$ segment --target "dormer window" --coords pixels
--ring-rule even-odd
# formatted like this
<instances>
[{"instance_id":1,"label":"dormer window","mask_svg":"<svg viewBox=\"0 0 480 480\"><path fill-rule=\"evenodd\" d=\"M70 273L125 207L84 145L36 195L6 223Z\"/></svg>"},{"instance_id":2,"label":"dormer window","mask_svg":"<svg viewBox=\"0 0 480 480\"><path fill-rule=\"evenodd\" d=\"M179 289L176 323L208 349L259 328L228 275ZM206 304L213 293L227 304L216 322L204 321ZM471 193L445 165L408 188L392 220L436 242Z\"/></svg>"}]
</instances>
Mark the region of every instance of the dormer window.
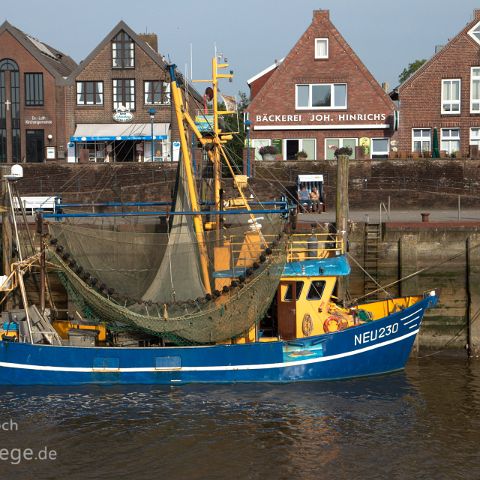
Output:
<instances>
[{"instance_id":1,"label":"dormer window","mask_svg":"<svg viewBox=\"0 0 480 480\"><path fill-rule=\"evenodd\" d=\"M480 22L477 23L477 24L468 31L468 35L470 35L470 37L474 39L477 44L480 44Z\"/></svg>"},{"instance_id":2,"label":"dormer window","mask_svg":"<svg viewBox=\"0 0 480 480\"><path fill-rule=\"evenodd\" d=\"M315 59L328 59L329 57L329 51L328 38L316 38L315 41Z\"/></svg>"},{"instance_id":3,"label":"dormer window","mask_svg":"<svg viewBox=\"0 0 480 480\"><path fill-rule=\"evenodd\" d=\"M134 43L130 36L126 32L122 31L114 37L112 44L112 68L134 68Z\"/></svg>"}]
</instances>

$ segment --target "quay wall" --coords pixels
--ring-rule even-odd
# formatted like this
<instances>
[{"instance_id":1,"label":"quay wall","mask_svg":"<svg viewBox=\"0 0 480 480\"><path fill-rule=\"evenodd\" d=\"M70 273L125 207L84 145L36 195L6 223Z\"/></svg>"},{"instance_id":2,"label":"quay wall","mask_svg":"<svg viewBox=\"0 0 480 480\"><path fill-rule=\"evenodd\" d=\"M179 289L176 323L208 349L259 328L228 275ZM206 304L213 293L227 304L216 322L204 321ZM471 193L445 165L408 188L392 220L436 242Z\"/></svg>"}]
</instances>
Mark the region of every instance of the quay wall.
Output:
<instances>
[{"instance_id":1,"label":"quay wall","mask_svg":"<svg viewBox=\"0 0 480 480\"><path fill-rule=\"evenodd\" d=\"M480 207L480 160L442 159L384 159L379 160L351 160L349 164L349 192L350 208L377 208L380 202L387 203L390 196L391 209L442 209L457 208L459 197L463 209ZM132 201L169 200L175 180L177 163L145 163L69 164L53 162L41 164L24 164L24 179L17 184L22 195L62 195L65 201ZM334 208L336 181L336 161L320 161L276 161L270 162L256 161L253 165L253 177L250 181L253 191L263 200L278 198L286 187L295 185L298 174L324 174L327 209ZM231 190L232 182L226 180L227 195ZM9 171L10 166L3 166L3 173Z\"/></svg>"},{"instance_id":2,"label":"quay wall","mask_svg":"<svg viewBox=\"0 0 480 480\"><path fill-rule=\"evenodd\" d=\"M383 225L382 234L378 248L378 283L383 286L392 285L387 290L392 296L423 293L435 289L440 290L440 304L427 312L418 340L418 348L440 351L455 349L466 349L468 344L474 355L478 356L480 352L480 265L480 224L472 223L454 224L450 223L387 223ZM350 225L349 242L349 252L352 271L348 287L351 297L361 299L364 294L365 223L354 223ZM397 281L418 272L420 273L402 282ZM380 292L379 298L386 297Z\"/></svg>"}]
</instances>

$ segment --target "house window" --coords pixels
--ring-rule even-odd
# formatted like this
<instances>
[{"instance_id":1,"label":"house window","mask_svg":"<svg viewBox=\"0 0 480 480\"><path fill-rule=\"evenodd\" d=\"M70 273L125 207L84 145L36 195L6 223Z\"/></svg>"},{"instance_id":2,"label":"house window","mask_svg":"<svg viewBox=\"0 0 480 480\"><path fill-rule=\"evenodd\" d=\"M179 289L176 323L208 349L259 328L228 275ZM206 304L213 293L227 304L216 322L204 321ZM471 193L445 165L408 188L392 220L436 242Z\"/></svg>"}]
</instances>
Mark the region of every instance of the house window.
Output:
<instances>
[{"instance_id":1,"label":"house window","mask_svg":"<svg viewBox=\"0 0 480 480\"><path fill-rule=\"evenodd\" d=\"M471 77L470 100L470 113L480 113L480 67L471 67Z\"/></svg>"},{"instance_id":2,"label":"house window","mask_svg":"<svg viewBox=\"0 0 480 480\"><path fill-rule=\"evenodd\" d=\"M325 159L330 160L335 160L335 151L337 148L348 147L352 149L352 154L350 157L351 159L355 159L355 148L358 143L358 139L354 138L326 138L325 141Z\"/></svg>"},{"instance_id":3,"label":"house window","mask_svg":"<svg viewBox=\"0 0 480 480\"><path fill-rule=\"evenodd\" d=\"M113 79L113 109L115 110L122 107L122 106L129 110L135 110L135 83L133 79Z\"/></svg>"},{"instance_id":4,"label":"house window","mask_svg":"<svg viewBox=\"0 0 480 480\"><path fill-rule=\"evenodd\" d=\"M388 158L389 152L389 138L372 138L371 143L371 158Z\"/></svg>"},{"instance_id":5,"label":"house window","mask_svg":"<svg viewBox=\"0 0 480 480\"><path fill-rule=\"evenodd\" d=\"M304 85L296 85L296 109L347 109L347 84L306 84Z\"/></svg>"},{"instance_id":6,"label":"house window","mask_svg":"<svg viewBox=\"0 0 480 480\"><path fill-rule=\"evenodd\" d=\"M431 151L431 129L412 129L412 151L421 153L427 151Z\"/></svg>"},{"instance_id":7,"label":"house window","mask_svg":"<svg viewBox=\"0 0 480 480\"><path fill-rule=\"evenodd\" d=\"M267 139L251 139L250 142L250 147L255 149L255 160L262 160L262 156L259 154L259 150L261 147L271 145L271 140Z\"/></svg>"},{"instance_id":8,"label":"house window","mask_svg":"<svg viewBox=\"0 0 480 480\"><path fill-rule=\"evenodd\" d=\"M170 104L170 83L166 82L158 81L144 81L144 98L145 104Z\"/></svg>"},{"instance_id":9,"label":"house window","mask_svg":"<svg viewBox=\"0 0 480 480\"><path fill-rule=\"evenodd\" d=\"M25 73L25 106L40 106L44 105L44 97L43 74L41 73Z\"/></svg>"},{"instance_id":10,"label":"house window","mask_svg":"<svg viewBox=\"0 0 480 480\"><path fill-rule=\"evenodd\" d=\"M460 101L461 79L446 79L442 81L442 107L441 114L456 114L460 113Z\"/></svg>"},{"instance_id":11,"label":"house window","mask_svg":"<svg viewBox=\"0 0 480 480\"><path fill-rule=\"evenodd\" d=\"M315 41L315 59L328 59L329 55L329 49L328 38L316 38Z\"/></svg>"},{"instance_id":12,"label":"house window","mask_svg":"<svg viewBox=\"0 0 480 480\"><path fill-rule=\"evenodd\" d=\"M460 150L460 129L441 129L441 150L446 151L449 155Z\"/></svg>"},{"instance_id":13,"label":"house window","mask_svg":"<svg viewBox=\"0 0 480 480\"><path fill-rule=\"evenodd\" d=\"M84 82L77 82L76 86L77 90L77 105L103 105L103 82L99 81L88 81Z\"/></svg>"},{"instance_id":14,"label":"house window","mask_svg":"<svg viewBox=\"0 0 480 480\"><path fill-rule=\"evenodd\" d=\"M126 32L122 31L115 36L112 43L112 68L134 68L134 43L130 36Z\"/></svg>"},{"instance_id":15,"label":"house window","mask_svg":"<svg viewBox=\"0 0 480 480\"><path fill-rule=\"evenodd\" d=\"M8 58L0 60L0 162L7 162L7 142L11 142L12 160L15 164L21 161L21 135L20 108L20 79L19 68L16 62ZM7 122L10 118L11 126L11 133L7 136ZM10 88L7 87L9 83Z\"/></svg>"},{"instance_id":16,"label":"house window","mask_svg":"<svg viewBox=\"0 0 480 480\"><path fill-rule=\"evenodd\" d=\"M473 27L467 32L476 43L480 44L480 22L479 22Z\"/></svg>"},{"instance_id":17,"label":"house window","mask_svg":"<svg viewBox=\"0 0 480 480\"><path fill-rule=\"evenodd\" d=\"M476 145L480 147L480 128L471 128L470 131L470 145Z\"/></svg>"},{"instance_id":18,"label":"house window","mask_svg":"<svg viewBox=\"0 0 480 480\"><path fill-rule=\"evenodd\" d=\"M285 139L283 147L283 155L284 160L296 160L298 152L305 152L307 156L301 159L312 160L316 159L316 139Z\"/></svg>"}]
</instances>

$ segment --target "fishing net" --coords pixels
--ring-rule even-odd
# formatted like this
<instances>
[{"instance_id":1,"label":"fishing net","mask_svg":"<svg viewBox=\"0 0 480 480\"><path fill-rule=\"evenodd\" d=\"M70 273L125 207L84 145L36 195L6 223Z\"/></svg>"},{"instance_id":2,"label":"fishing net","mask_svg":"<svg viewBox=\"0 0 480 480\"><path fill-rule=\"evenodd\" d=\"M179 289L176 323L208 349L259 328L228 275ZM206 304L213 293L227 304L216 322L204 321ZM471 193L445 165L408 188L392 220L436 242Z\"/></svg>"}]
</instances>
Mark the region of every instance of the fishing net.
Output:
<instances>
[{"instance_id":1,"label":"fishing net","mask_svg":"<svg viewBox=\"0 0 480 480\"><path fill-rule=\"evenodd\" d=\"M221 230L205 232L205 248L211 260L218 246L228 245L223 270L231 271L217 291L213 261L208 264L208 276L214 295L207 295L200 266L200 252L193 226L193 215L171 215L169 221L164 218L123 217L87 223L84 219L50 223L49 228L53 240L50 250L50 259L60 267L63 273L61 278L70 296L87 317L94 316L119 328L134 329L180 342L203 343L223 341L241 334L261 319L273 298L286 258L284 241L278 238L284 224L280 215L266 215L261 221L244 214L236 215L227 211L222 216L223 221ZM184 171L181 166L176 191L175 212L191 212ZM245 248L246 237L255 239L249 248Z\"/></svg>"}]
</instances>

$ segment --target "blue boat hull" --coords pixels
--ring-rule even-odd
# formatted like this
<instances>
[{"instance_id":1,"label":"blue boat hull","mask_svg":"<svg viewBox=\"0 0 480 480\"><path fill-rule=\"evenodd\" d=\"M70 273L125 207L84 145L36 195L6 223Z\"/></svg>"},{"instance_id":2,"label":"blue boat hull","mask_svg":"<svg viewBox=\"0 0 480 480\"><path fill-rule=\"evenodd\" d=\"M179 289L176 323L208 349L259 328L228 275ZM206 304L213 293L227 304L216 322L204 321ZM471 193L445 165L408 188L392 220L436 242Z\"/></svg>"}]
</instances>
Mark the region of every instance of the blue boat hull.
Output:
<instances>
[{"instance_id":1,"label":"blue boat hull","mask_svg":"<svg viewBox=\"0 0 480 480\"><path fill-rule=\"evenodd\" d=\"M229 383L244 382L284 382L334 380L387 373L404 368L426 309L437 302L437 296L429 296L412 306L382 319L337 332L293 341L259 342L247 344L185 347L130 348L53 346L0 341L0 384L19 385L141 384Z\"/></svg>"}]
</instances>

